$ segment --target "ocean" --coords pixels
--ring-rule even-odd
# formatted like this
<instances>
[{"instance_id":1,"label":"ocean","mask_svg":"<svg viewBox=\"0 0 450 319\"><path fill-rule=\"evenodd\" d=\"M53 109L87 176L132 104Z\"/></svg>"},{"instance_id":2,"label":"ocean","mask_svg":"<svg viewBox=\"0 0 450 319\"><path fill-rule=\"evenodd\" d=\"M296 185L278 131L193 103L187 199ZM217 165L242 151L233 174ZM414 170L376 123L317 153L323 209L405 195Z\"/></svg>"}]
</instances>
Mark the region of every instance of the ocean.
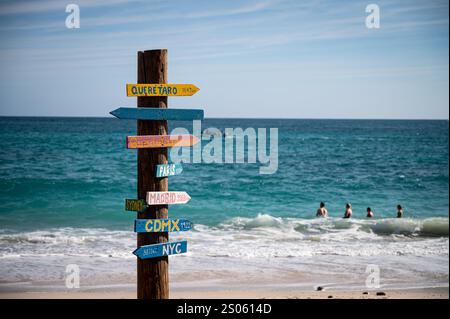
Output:
<instances>
[{"instance_id":1,"label":"ocean","mask_svg":"<svg viewBox=\"0 0 450 319\"><path fill-rule=\"evenodd\" d=\"M379 267L382 288L448 286L449 244L449 121L355 120L205 119L201 128L279 128L278 170L275 174L259 175L260 164L183 163L183 174L169 177L169 191L187 191L192 198L188 204L170 206L169 217L186 218L195 224L193 231L170 234L171 239L188 239L188 254L170 257L171 288L175 289L210 288L220 289L258 287L309 289L318 285L337 289L364 287L370 266ZM124 211L124 199L136 197L137 152L125 148L125 136L137 134L135 121L106 118L25 118L0 117L0 291L13 290L65 289L65 270L68 263L80 266L81 288L117 287L135 290L136 258L131 252L136 248L136 236L132 229L135 213ZM326 203L331 218L317 220L315 213L321 200ZM353 204L353 217L349 220L342 219L347 201ZM403 205L405 219L396 219L396 204ZM169 129L192 126L175 121L169 123ZM365 217L368 205L376 213L371 221Z\"/></svg>"}]
</instances>

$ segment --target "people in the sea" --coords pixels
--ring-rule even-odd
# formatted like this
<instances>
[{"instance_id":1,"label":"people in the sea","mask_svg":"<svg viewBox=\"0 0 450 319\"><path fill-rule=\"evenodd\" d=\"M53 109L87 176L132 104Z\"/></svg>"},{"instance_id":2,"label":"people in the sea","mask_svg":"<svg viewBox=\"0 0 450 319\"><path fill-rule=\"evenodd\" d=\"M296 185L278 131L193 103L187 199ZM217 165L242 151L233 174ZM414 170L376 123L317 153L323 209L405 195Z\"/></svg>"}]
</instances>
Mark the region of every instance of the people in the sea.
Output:
<instances>
[{"instance_id":1,"label":"people in the sea","mask_svg":"<svg viewBox=\"0 0 450 319\"><path fill-rule=\"evenodd\" d=\"M320 207L318 208L316 213L316 217L328 217L328 212L326 208L325 209L325 204L324 202L320 202ZM352 214L352 207L351 203L347 203L345 213L343 218L351 218ZM403 216L403 209L401 205L397 205L397 218L402 218ZM374 214L373 210L369 207L367 207L367 213L366 217L369 218L374 218Z\"/></svg>"},{"instance_id":2,"label":"people in the sea","mask_svg":"<svg viewBox=\"0 0 450 319\"><path fill-rule=\"evenodd\" d=\"M402 218L403 216L403 209L401 205L397 205L397 218Z\"/></svg>"},{"instance_id":3,"label":"people in the sea","mask_svg":"<svg viewBox=\"0 0 450 319\"><path fill-rule=\"evenodd\" d=\"M326 208L325 207L325 203L323 202L320 203L320 208L318 209L316 213L316 217L328 217L328 212Z\"/></svg>"},{"instance_id":4,"label":"people in the sea","mask_svg":"<svg viewBox=\"0 0 450 319\"><path fill-rule=\"evenodd\" d=\"M344 218L350 218L352 215L352 205L349 203L346 204L346 209L345 213Z\"/></svg>"}]
</instances>

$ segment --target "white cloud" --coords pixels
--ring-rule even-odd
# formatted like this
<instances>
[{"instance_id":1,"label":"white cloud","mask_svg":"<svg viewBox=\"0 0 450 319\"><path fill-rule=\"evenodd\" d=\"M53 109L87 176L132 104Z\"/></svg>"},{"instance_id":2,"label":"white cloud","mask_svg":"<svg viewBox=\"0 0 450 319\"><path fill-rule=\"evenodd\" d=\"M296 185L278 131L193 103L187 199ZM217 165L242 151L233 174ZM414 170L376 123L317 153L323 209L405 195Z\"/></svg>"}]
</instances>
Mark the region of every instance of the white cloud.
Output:
<instances>
[{"instance_id":1,"label":"white cloud","mask_svg":"<svg viewBox=\"0 0 450 319\"><path fill-rule=\"evenodd\" d=\"M278 0L266 0L264 1L259 1L251 4L238 7L234 7L223 9L218 9L209 11L205 11L195 12L187 15L186 17L191 18L206 18L231 15L244 14L251 13L263 10L272 6L278 3ZM226 3L232 3L234 2L228 1Z\"/></svg>"},{"instance_id":2,"label":"white cloud","mask_svg":"<svg viewBox=\"0 0 450 319\"><path fill-rule=\"evenodd\" d=\"M64 1L58 0L44 0L39 1L12 1L0 3L0 15L24 14L35 13L39 13L52 11L65 10L66 5L72 2L82 7L93 7L108 6L124 4L130 4L133 2L144 2L144 0L96 0L94 1L84 0ZM154 2L160 2L163 0L151 0ZM150 0L145 1L149 2Z\"/></svg>"}]
</instances>

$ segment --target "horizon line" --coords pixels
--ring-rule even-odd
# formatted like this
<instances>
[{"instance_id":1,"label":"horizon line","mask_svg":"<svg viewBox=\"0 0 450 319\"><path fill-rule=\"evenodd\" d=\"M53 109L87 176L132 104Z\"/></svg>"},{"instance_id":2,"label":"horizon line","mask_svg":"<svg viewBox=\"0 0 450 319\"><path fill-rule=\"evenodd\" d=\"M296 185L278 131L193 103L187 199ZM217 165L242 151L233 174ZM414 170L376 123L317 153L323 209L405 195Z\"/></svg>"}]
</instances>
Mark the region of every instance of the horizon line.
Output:
<instances>
[{"instance_id":1,"label":"horizon line","mask_svg":"<svg viewBox=\"0 0 450 319\"><path fill-rule=\"evenodd\" d=\"M343 118L311 118L307 117L303 118L295 117L291 118L251 117L205 117L204 120L225 119L231 119L254 120L376 120L409 121L449 121L449 118ZM112 116L75 116L53 115L40 116L38 115L0 115L0 118L80 118L103 119L118 119Z\"/></svg>"}]
</instances>

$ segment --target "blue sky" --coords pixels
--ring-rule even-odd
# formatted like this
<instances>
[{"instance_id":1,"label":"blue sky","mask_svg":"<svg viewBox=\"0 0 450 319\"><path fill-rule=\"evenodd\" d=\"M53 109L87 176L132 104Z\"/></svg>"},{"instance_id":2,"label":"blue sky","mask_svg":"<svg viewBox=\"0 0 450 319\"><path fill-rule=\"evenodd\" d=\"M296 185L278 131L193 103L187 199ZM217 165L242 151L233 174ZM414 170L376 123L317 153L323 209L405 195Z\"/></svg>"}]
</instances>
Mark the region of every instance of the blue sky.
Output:
<instances>
[{"instance_id":1,"label":"blue sky","mask_svg":"<svg viewBox=\"0 0 450 319\"><path fill-rule=\"evenodd\" d=\"M171 0L25 1L0 1L0 115L61 116L105 116L118 106L136 106L136 98L125 97L125 83L136 83L136 51L166 47L169 51L169 83L195 83L201 90L194 97L169 97L169 107L188 108L204 108L206 117L300 118L449 118L448 1L411 0L371 1L269 0L228 1L200 0ZM65 6L70 3L78 4L81 11L81 29L67 29ZM367 29L365 7L371 3L377 3L381 10L381 29Z\"/></svg>"}]
</instances>

